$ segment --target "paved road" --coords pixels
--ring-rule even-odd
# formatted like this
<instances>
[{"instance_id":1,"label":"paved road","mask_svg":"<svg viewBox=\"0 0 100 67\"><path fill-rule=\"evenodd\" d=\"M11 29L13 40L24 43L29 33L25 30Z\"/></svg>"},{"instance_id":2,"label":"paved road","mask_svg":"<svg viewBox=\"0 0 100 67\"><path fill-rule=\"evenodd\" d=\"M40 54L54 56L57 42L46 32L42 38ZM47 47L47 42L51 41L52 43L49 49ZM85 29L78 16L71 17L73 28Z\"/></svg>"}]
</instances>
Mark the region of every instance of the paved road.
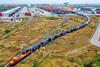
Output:
<instances>
[{"instance_id":1,"label":"paved road","mask_svg":"<svg viewBox=\"0 0 100 67\"><path fill-rule=\"evenodd\" d=\"M93 36L91 40L91 42L92 44L97 46L100 47L100 22L96 30L96 31Z\"/></svg>"}]
</instances>

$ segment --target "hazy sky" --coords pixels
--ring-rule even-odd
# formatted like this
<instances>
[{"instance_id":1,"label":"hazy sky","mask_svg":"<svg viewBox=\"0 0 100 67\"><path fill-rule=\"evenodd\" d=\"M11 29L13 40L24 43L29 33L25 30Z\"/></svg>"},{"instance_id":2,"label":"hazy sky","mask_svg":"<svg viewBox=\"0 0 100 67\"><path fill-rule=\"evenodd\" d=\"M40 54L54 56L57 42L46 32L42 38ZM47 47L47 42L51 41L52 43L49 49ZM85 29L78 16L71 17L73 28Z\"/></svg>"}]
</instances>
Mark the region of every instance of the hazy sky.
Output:
<instances>
[{"instance_id":1,"label":"hazy sky","mask_svg":"<svg viewBox=\"0 0 100 67\"><path fill-rule=\"evenodd\" d=\"M58 3L62 3L67 2L71 4L77 4L75 3L81 4L79 3L84 4L100 4L100 0L0 0L0 4L10 4L8 3L13 4L15 3L20 4L46 4L50 3L48 4Z\"/></svg>"}]
</instances>

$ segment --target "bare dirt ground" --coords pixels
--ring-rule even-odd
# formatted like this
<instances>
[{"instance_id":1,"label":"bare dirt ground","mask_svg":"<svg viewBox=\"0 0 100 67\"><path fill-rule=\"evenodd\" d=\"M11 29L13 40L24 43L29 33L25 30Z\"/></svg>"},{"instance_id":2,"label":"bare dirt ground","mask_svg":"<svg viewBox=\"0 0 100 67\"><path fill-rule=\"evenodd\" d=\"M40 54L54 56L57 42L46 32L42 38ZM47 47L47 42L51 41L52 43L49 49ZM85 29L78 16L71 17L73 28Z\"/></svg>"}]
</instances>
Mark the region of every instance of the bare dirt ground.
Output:
<instances>
[{"instance_id":1,"label":"bare dirt ground","mask_svg":"<svg viewBox=\"0 0 100 67\"><path fill-rule=\"evenodd\" d=\"M92 16L91 19L91 23L89 25L82 29L70 34L64 36L60 38L49 44L49 45L42 48L38 50L29 58L25 61L24 61L17 65L17 67L84 67L84 64L88 64L87 63L92 60L98 55L100 56L100 48L92 45L90 42L90 40L95 31L96 27L98 23L99 17ZM5 24L7 23L0 23L0 26L4 25L6 26L0 27L0 35L3 35L0 38L0 64L4 64L9 61L9 59L15 55L16 53L20 52L23 48L28 47L37 42L47 37L49 37L64 30L68 29L74 26L80 25L85 20L81 17L77 16L72 16L74 17L70 17L70 19L65 23L63 23L62 19L64 18L60 17L50 20L52 19L42 17L42 18L37 19L37 20L33 18L33 21L23 26L24 22L21 26L20 23L7 24L7 27ZM12 33L11 34L12 30L18 29L15 31ZM38 19L38 23L37 21ZM50 32L52 33L49 33Z\"/></svg>"}]
</instances>

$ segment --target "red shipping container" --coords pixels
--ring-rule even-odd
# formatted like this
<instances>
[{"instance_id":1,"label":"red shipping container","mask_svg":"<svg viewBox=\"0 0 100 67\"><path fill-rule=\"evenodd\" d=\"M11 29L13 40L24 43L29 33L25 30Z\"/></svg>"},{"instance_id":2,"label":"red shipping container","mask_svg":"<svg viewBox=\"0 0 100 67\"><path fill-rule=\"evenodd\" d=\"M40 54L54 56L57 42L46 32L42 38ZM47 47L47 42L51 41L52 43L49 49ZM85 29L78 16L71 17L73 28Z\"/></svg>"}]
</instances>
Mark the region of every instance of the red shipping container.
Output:
<instances>
[{"instance_id":1,"label":"red shipping container","mask_svg":"<svg viewBox=\"0 0 100 67\"><path fill-rule=\"evenodd\" d=\"M28 12L25 12L25 16L30 16L32 15Z\"/></svg>"},{"instance_id":2,"label":"red shipping container","mask_svg":"<svg viewBox=\"0 0 100 67\"><path fill-rule=\"evenodd\" d=\"M0 16L2 16L3 15L0 11Z\"/></svg>"},{"instance_id":3,"label":"red shipping container","mask_svg":"<svg viewBox=\"0 0 100 67\"><path fill-rule=\"evenodd\" d=\"M100 11L97 11L96 14L100 14Z\"/></svg>"}]
</instances>

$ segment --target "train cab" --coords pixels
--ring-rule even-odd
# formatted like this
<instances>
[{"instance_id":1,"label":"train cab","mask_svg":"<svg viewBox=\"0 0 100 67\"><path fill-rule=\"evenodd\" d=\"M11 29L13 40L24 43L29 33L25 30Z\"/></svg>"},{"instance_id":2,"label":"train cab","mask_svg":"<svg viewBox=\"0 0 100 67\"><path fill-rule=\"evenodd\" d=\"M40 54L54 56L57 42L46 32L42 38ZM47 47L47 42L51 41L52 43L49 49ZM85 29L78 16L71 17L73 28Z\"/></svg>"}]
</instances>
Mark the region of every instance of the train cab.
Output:
<instances>
[{"instance_id":1,"label":"train cab","mask_svg":"<svg viewBox=\"0 0 100 67\"><path fill-rule=\"evenodd\" d=\"M23 51L19 53L15 56L9 61L9 66L11 66L15 65L25 58L26 57L32 53L30 49L23 49L25 50L21 50Z\"/></svg>"}]
</instances>

